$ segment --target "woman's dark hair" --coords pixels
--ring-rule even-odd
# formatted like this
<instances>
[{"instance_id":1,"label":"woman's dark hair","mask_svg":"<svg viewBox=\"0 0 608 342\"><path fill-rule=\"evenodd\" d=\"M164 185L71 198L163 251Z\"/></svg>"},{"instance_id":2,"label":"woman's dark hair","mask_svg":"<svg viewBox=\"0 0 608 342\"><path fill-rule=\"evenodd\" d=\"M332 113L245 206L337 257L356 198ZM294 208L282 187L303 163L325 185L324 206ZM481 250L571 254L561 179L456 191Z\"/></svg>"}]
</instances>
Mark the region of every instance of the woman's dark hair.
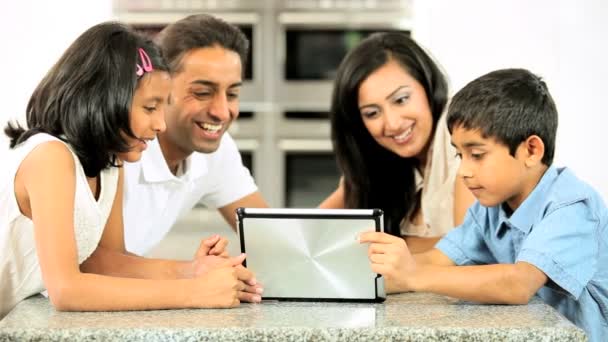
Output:
<instances>
[{"instance_id":1,"label":"woman's dark hair","mask_svg":"<svg viewBox=\"0 0 608 342\"><path fill-rule=\"evenodd\" d=\"M434 132L447 102L447 83L443 74L427 53L413 40L405 34L394 32L372 34L346 55L338 69L333 92L330 114L332 140L338 163L344 178L345 208L379 208L384 211L385 231L400 237L400 223L416 207L418 199L416 193L414 169L418 164L417 158L403 158L379 145L370 134L364 125L358 106L358 93L360 85L368 76L391 60L396 61L407 72L422 85L426 93L432 115Z\"/></svg>"},{"instance_id":2,"label":"woman's dark hair","mask_svg":"<svg viewBox=\"0 0 608 342\"><path fill-rule=\"evenodd\" d=\"M149 57L154 70L168 71L168 68L155 44L139 35L126 25L115 22L107 22L91 27L75 40L37 86L29 100L26 111L27 129L22 128L19 124L7 124L4 130L10 141L11 149L39 132L48 133L68 143L74 151L88 177L96 177L105 167L116 166L115 153L128 151L129 147L121 132L131 137L135 137L130 127L130 113L132 100L140 78L136 74L136 64L142 65L139 49L143 49Z\"/></svg>"}]
</instances>

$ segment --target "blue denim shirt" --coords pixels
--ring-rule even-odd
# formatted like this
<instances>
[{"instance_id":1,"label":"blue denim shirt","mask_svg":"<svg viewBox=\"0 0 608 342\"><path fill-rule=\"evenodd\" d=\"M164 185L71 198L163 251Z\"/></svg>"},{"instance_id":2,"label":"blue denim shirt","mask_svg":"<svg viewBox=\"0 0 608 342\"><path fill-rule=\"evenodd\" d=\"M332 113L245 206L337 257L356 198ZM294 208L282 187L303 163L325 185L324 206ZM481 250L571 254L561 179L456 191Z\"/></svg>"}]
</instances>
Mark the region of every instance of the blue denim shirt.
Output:
<instances>
[{"instance_id":1,"label":"blue denim shirt","mask_svg":"<svg viewBox=\"0 0 608 342\"><path fill-rule=\"evenodd\" d=\"M549 167L535 188L509 218L501 206L485 207L477 202L470 207L462 225L452 230L437 244L437 248L458 265L509 264L522 261L532 264L545 273L549 280L536 294L585 331L591 341L608 341L608 211L597 191L578 179L569 169Z\"/></svg>"}]
</instances>

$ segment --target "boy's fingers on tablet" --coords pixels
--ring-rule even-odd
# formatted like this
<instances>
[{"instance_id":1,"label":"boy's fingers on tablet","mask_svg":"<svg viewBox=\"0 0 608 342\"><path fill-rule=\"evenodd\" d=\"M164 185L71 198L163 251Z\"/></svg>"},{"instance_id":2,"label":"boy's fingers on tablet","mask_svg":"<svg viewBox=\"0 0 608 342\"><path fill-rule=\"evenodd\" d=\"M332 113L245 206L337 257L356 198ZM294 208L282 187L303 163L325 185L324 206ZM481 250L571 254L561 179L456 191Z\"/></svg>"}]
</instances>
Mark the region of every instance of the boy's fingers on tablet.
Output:
<instances>
[{"instance_id":1,"label":"boy's fingers on tablet","mask_svg":"<svg viewBox=\"0 0 608 342\"><path fill-rule=\"evenodd\" d=\"M375 243L392 243L397 237L381 232L364 232L359 235L359 242L362 243L372 242Z\"/></svg>"},{"instance_id":2,"label":"boy's fingers on tablet","mask_svg":"<svg viewBox=\"0 0 608 342\"><path fill-rule=\"evenodd\" d=\"M386 264L389 259L385 254L371 254L369 258L372 263L375 264Z\"/></svg>"},{"instance_id":3,"label":"boy's fingers on tablet","mask_svg":"<svg viewBox=\"0 0 608 342\"><path fill-rule=\"evenodd\" d=\"M389 245L380 243L370 243L368 249L368 255L377 254L383 254L387 253Z\"/></svg>"},{"instance_id":4,"label":"boy's fingers on tablet","mask_svg":"<svg viewBox=\"0 0 608 342\"><path fill-rule=\"evenodd\" d=\"M389 273L390 269L391 268L387 265L382 263L371 263L371 268L373 272L378 274L385 275Z\"/></svg>"}]
</instances>

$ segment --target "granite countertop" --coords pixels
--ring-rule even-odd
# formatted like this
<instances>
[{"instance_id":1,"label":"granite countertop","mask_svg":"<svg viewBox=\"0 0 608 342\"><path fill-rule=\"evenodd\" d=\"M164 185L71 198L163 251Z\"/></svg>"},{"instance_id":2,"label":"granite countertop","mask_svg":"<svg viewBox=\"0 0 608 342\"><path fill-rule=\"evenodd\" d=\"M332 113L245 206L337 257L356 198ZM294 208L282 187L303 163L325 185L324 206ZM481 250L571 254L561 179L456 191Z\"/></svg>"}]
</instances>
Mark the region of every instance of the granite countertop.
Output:
<instances>
[{"instance_id":1,"label":"granite countertop","mask_svg":"<svg viewBox=\"0 0 608 342\"><path fill-rule=\"evenodd\" d=\"M389 296L385 303L379 304L287 302L265 302L261 304L243 304L237 309L174 310L115 312L56 312L46 298L39 296L28 299L21 303L0 322L0 341L105 340L120 340L157 341L174 340L269 341L278 340L301 341L373 341L377 340L478 341L586 341L584 333L549 306L535 298L529 305L482 305L431 294L409 293Z\"/></svg>"}]
</instances>

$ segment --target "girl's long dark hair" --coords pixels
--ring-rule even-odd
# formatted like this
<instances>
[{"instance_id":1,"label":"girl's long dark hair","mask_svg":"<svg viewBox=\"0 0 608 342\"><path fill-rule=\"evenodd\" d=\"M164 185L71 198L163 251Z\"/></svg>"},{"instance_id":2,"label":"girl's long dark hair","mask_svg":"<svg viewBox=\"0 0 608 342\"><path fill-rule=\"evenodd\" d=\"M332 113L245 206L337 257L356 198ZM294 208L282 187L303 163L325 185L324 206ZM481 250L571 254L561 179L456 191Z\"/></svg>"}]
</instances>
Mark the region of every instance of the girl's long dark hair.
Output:
<instances>
[{"instance_id":1,"label":"girl's long dark hair","mask_svg":"<svg viewBox=\"0 0 608 342\"><path fill-rule=\"evenodd\" d=\"M379 208L384 211L385 231L400 237L400 222L412 212L417 202L414 173L414 168L418 166L418 160L414 158L403 158L379 145L373 138L364 126L358 106L358 93L361 83L372 73L392 59L396 61L414 78L422 85L427 95L433 119L433 133L447 103L447 83L443 74L427 53L413 40L404 34L392 32L374 34L365 39L356 47L347 54L338 69L332 96L330 115L332 140L338 163L344 178L345 208Z\"/></svg>"},{"instance_id":2,"label":"girl's long dark hair","mask_svg":"<svg viewBox=\"0 0 608 342\"><path fill-rule=\"evenodd\" d=\"M112 166L116 166L115 153L128 151L129 147L121 133L134 137L130 127L130 112L133 96L139 80L136 74L136 63L141 64L138 49L143 48L149 57L155 70L167 71L168 69L157 47L151 41L144 38L125 25L117 22L108 22L93 26L75 40L37 86L28 103L26 112L27 130L16 123L8 123L4 131L10 139L10 147L13 148L37 133L47 133L63 140L72 146L88 177L97 176L102 169Z\"/></svg>"}]
</instances>

